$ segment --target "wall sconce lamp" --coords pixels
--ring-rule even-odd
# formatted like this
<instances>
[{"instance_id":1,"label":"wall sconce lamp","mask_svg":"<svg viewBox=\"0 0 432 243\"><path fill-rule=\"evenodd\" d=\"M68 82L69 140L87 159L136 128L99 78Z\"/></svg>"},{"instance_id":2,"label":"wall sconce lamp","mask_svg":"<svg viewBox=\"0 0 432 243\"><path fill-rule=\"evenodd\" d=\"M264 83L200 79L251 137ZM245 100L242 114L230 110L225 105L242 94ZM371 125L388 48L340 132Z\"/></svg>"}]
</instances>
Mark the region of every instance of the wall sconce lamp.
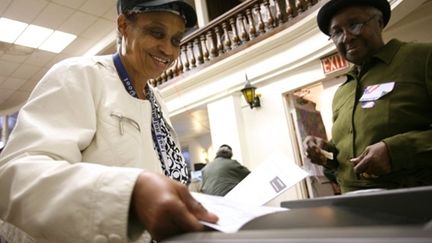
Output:
<instances>
[{"instance_id":1,"label":"wall sconce lamp","mask_svg":"<svg viewBox=\"0 0 432 243\"><path fill-rule=\"evenodd\" d=\"M246 74L245 73L246 81L245 86L241 91L246 101L249 105L252 110L255 107L261 107L260 100L259 96L261 95L255 93L256 87L251 85Z\"/></svg>"}]
</instances>

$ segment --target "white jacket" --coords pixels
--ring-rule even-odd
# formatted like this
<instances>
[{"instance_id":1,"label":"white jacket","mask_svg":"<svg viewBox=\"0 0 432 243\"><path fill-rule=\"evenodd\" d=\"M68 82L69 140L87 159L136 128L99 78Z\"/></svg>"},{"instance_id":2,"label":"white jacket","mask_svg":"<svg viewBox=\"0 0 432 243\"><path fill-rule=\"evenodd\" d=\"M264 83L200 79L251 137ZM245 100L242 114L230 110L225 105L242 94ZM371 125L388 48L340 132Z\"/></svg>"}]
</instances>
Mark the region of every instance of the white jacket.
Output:
<instances>
[{"instance_id":1,"label":"white jacket","mask_svg":"<svg viewBox=\"0 0 432 243\"><path fill-rule=\"evenodd\" d=\"M11 225L17 226L38 242L50 243L87 242L127 242L128 212L132 190L138 175L143 169L155 172L162 172L159 159L153 148L150 125L151 109L149 101L132 98L126 91L113 65L112 56L71 58L55 65L38 84L19 114L17 124L0 158L0 218L10 224L0 223L0 234L7 238L14 235ZM14 243L14 239L9 239L9 243ZM168 114L164 106L164 114Z\"/></svg>"}]
</instances>

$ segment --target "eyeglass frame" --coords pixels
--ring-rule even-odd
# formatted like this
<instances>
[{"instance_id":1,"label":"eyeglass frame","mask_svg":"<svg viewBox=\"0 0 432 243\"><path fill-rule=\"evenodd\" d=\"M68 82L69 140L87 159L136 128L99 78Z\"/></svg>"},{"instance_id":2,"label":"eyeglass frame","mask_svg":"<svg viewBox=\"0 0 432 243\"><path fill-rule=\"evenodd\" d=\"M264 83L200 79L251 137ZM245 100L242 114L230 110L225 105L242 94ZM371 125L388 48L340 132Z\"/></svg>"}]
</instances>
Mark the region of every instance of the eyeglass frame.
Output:
<instances>
[{"instance_id":1,"label":"eyeglass frame","mask_svg":"<svg viewBox=\"0 0 432 243\"><path fill-rule=\"evenodd\" d=\"M349 24L348 27L349 28L340 28L340 36L338 37L336 37L334 32L329 34L329 39L327 40L332 40L335 42L340 42L340 41L345 34L346 37L346 34L344 33L348 32L353 35L357 36L361 34L361 32L363 29L363 27L376 17L379 16L375 14L366 20L361 22L354 22Z\"/></svg>"}]
</instances>

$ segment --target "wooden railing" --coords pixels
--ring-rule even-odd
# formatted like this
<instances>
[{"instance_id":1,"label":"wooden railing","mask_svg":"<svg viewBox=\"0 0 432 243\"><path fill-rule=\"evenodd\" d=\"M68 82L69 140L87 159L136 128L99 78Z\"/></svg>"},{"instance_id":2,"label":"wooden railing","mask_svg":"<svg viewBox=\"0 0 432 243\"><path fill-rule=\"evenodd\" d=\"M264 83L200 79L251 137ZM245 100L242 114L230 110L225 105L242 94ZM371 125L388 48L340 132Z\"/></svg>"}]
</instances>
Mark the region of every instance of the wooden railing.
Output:
<instances>
[{"instance_id":1,"label":"wooden railing","mask_svg":"<svg viewBox=\"0 0 432 243\"><path fill-rule=\"evenodd\" d=\"M250 0L242 3L226 13L211 21L208 25L193 32L182 40L181 47L181 53L175 64L154 81L154 86L167 85L173 81L198 71L251 46L282 30L287 28L300 20L319 7L328 0Z\"/></svg>"}]
</instances>

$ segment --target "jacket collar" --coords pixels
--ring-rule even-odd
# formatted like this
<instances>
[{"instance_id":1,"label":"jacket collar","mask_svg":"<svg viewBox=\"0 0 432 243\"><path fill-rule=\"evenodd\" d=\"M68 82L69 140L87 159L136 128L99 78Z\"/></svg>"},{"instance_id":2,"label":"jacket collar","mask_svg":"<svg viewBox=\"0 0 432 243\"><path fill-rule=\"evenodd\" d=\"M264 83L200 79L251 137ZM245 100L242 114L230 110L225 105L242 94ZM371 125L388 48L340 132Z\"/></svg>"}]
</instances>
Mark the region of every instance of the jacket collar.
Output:
<instances>
[{"instance_id":1,"label":"jacket collar","mask_svg":"<svg viewBox=\"0 0 432 243\"><path fill-rule=\"evenodd\" d=\"M403 44L404 43L396 39L392 39L385 45L374 55L372 57L368 62L367 60L366 65L362 65L364 66L368 66L367 70L377 62L380 61L388 65L393 61L393 59ZM348 79L343 83L346 83L354 79L359 75L359 71L361 67L362 66L356 65L354 65L346 75Z\"/></svg>"}]
</instances>

